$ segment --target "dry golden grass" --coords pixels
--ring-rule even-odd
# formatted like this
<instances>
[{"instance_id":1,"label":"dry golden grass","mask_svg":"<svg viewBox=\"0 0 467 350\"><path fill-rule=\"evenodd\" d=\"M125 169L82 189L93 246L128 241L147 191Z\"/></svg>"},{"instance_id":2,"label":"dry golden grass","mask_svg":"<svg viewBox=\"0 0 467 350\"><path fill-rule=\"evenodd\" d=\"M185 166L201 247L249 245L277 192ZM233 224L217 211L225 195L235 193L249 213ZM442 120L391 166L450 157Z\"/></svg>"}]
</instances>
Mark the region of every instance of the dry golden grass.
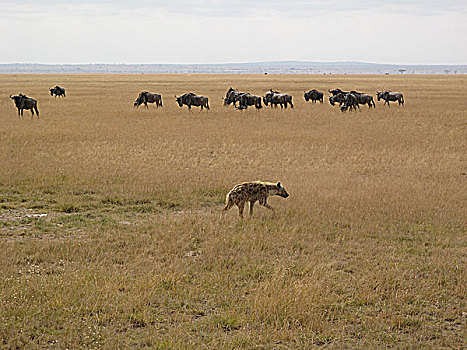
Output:
<instances>
[{"instance_id":1,"label":"dry golden grass","mask_svg":"<svg viewBox=\"0 0 467 350\"><path fill-rule=\"evenodd\" d=\"M0 94L0 347L11 348L295 349L324 348L466 348L466 305L467 101L467 77L458 76L115 75L3 75ZM305 104L302 91L314 88L321 90L337 87L374 93L378 88L404 92L406 107L384 107L378 101L376 110L342 114L335 106ZM219 216L226 194L236 182L258 180L281 181L291 196L269 200L279 214L275 217L258 207L253 218L239 221L235 207L220 221ZM221 98L229 86L261 95L271 87L294 95L295 110L236 111L222 105ZM190 114L176 105L173 95L191 91L210 97L211 111ZM19 91L38 99L40 119L32 119L28 110L20 120L8 95ZM132 102L142 89L163 94L164 108L133 109ZM57 84L67 88L67 99L53 99L47 89Z\"/></svg>"}]
</instances>

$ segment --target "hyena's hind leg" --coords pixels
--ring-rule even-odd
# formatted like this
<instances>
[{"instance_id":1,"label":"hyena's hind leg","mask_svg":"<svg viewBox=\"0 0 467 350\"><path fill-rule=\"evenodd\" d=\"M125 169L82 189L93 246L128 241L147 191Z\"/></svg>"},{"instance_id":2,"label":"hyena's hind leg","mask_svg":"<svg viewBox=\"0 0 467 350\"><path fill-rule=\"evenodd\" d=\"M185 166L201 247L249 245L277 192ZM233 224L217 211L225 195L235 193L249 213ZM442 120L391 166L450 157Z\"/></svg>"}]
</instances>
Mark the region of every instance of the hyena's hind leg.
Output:
<instances>
[{"instance_id":1,"label":"hyena's hind leg","mask_svg":"<svg viewBox=\"0 0 467 350\"><path fill-rule=\"evenodd\" d=\"M231 209L234 204L234 203L229 196L228 198L227 196L226 204L223 209L222 208L221 215L223 215L227 210Z\"/></svg>"},{"instance_id":2,"label":"hyena's hind leg","mask_svg":"<svg viewBox=\"0 0 467 350\"><path fill-rule=\"evenodd\" d=\"M253 209L255 202L256 201L250 201L249 204L249 212L250 218L253 214Z\"/></svg>"},{"instance_id":3,"label":"hyena's hind leg","mask_svg":"<svg viewBox=\"0 0 467 350\"><path fill-rule=\"evenodd\" d=\"M243 218L243 214L245 202L241 202L237 203L237 205L239 210L239 214L240 218L244 219Z\"/></svg>"}]
</instances>

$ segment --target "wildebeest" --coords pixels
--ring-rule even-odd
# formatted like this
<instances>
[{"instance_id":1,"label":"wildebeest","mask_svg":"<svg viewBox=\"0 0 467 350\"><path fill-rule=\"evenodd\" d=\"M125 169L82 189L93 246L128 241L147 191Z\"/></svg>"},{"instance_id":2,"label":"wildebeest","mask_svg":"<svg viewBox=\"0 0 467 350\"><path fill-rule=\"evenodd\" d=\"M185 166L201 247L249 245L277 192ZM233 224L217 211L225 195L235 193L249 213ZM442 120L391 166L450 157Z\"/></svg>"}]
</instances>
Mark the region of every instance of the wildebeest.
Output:
<instances>
[{"instance_id":1,"label":"wildebeest","mask_svg":"<svg viewBox=\"0 0 467 350\"><path fill-rule=\"evenodd\" d=\"M330 96L329 99L330 104L333 106L336 104L334 103L339 103L339 105L343 105L341 104L344 103L344 98L345 94L341 92L340 93Z\"/></svg>"},{"instance_id":2,"label":"wildebeest","mask_svg":"<svg viewBox=\"0 0 467 350\"><path fill-rule=\"evenodd\" d=\"M392 101L398 101L399 105L404 105L404 101L403 94L398 92L393 92L389 90L387 90L383 92L377 92L377 98L379 102L382 98L385 102L384 105L387 103L389 107L389 102Z\"/></svg>"},{"instance_id":3,"label":"wildebeest","mask_svg":"<svg viewBox=\"0 0 467 350\"><path fill-rule=\"evenodd\" d=\"M357 99L357 103L360 104L367 104L371 110L372 107L375 107L375 103L373 98L371 95L365 94L361 93L363 94L354 94L354 95Z\"/></svg>"},{"instance_id":4,"label":"wildebeest","mask_svg":"<svg viewBox=\"0 0 467 350\"><path fill-rule=\"evenodd\" d=\"M328 90L328 92L333 96L335 96L339 94L343 94L344 95L350 91L342 91L341 89L337 88L338 89Z\"/></svg>"},{"instance_id":5,"label":"wildebeest","mask_svg":"<svg viewBox=\"0 0 467 350\"><path fill-rule=\"evenodd\" d=\"M160 94L154 93L150 93L146 91L143 92L140 92L140 93L137 98L134 102L134 107L138 107L142 104L143 104L148 108L147 102L148 103L155 103L156 107L156 108L164 106L162 104L162 97Z\"/></svg>"},{"instance_id":6,"label":"wildebeest","mask_svg":"<svg viewBox=\"0 0 467 350\"><path fill-rule=\"evenodd\" d=\"M61 97L66 97L65 90L65 89L57 85L57 86L54 87L49 89L51 96L54 96L54 94L56 98L58 96Z\"/></svg>"},{"instance_id":7,"label":"wildebeest","mask_svg":"<svg viewBox=\"0 0 467 350\"><path fill-rule=\"evenodd\" d=\"M253 95L249 93L244 93L240 95L239 95L237 99L239 103L239 105L238 109L247 109L248 106L255 106L257 110L261 109L262 107L261 101L261 97L256 95Z\"/></svg>"},{"instance_id":8,"label":"wildebeest","mask_svg":"<svg viewBox=\"0 0 467 350\"><path fill-rule=\"evenodd\" d=\"M354 90L350 91L344 91L338 88L337 89L329 90L327 91L333 95L334 96L339 95L337 94L342 93L344 95L350 92L351 93L355 94L353 95L359 95L363 93L355 91Z\"/></svg>"},{"instance_id":9,"label":"wildebeest","mask_svg":"<svg viewBox=\"0 0 467 350\"><path fill-rule=\"evenodd\" d=\"M358 100L357 95L356 95L352 93L348 93L344 95L344 99L343 102L340 107L342 112L343 112L349 109L352 110L352 108L356 111L358 106L359 109Z\"/></svg>"},{"instance_id":10,"label":"wildebeest","mask_svg":"<svg viewBox=\"0 0 467 350\"><path fill-rule=\"evenodd\" d=\"M38 117L39 117L39 112L37 106L37 100L33 98L28 97L26 96L21 93L18 95L14 96L10 95L10 97L14 102L18 110L18 116L23 115L23 111L24 109L32 111L31 112L33 117L35 109L35 111Z\"/></svg>"},{"instance_id":11,"label":"wildebeest","mask_svg":"<svg viewBox=\"0 0 467 350\"><path fill-rule=\"evenodd\" d=\"M271 106L277 107L278 103L282 108L287 108L288 104L290 104L291 108L294 108L292 101L292 96L288 94L284 94L277 91L273 91L271 88L271 90L267 92L263 98L263 101L265 105L271 104Z\"/></svg>"},{"instance_id":12,"label":"wildebeest","mask_svg":"<svg viewBox=\"0 0 467 350\"><path fill-rule=\"evenodd\" d=\"M316 103L316 101L318 101L323 104L323 100L324 96L323 92L318 91L315 89L312 90L308 92L304 92L304 97L307 102L310 100L314 103Z\"/></svg>"},{"instance_id":13,"label":"wildebeest","mask_svg":"<svg viewBox=\"0 0 467 350\"><path fill-rule=\"evenodd\" d=\"M230 87L226 94L226 97L222 100L224 100L224 106L229 105L233 103L235 108L239 97L244 94L246 94L245 92L241 92Z\"/></svg>"},{"instance_id":14,"label":"wildebeest","mask_svg":"<svg viewBox=\"0 0 467 350\"><path fill-rule=\"evenodd\" d=\"M175 96L176 100L176 101L180 107L183 107L183 105L187 105L189 110L191 110L191 106L200 106L202 111L204 107L205 108L209 110L208 98L204 96L193 94L195 93L187 93L179 97Z\"/></svg>"}]
</instances>

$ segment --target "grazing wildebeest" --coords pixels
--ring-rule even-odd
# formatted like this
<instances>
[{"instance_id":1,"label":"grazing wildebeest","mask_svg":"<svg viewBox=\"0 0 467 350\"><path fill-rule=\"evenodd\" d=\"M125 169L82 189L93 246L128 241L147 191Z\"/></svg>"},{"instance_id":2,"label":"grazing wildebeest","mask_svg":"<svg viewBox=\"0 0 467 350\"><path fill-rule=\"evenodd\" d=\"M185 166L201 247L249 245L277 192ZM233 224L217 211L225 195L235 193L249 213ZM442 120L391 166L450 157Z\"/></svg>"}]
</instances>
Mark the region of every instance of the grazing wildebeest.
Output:
<instances>
[{"instance_id":1,"label":"grazing wildebeest","mask_svg":"<svg viewBox=\"0 0 467 350\"><path fill-rule=\"evenodd\" d=\"M392 101L398 101L399 105L404 105L404 101L403 94L398 92L392 92L389 90L387 90L383 92L377 92L377 98L379 102L381 98L382 99L385 101L384 105L387 103L389 107L389 102Z\"/></svg>"},{"instance_id":2,"label":"grazing wildebeest","mask_svg":"<svg viewBox=\"0 0 467 350\"><path fill-rule=\"evenodd\" d=\"M267 92L263 98L263 101L267 107L270 102L272 108L272 106L277 107L278 103L282 108L287 108L288 104L290 104L291 108L294 108L292 101L292 96L288 94L283 94L277 91L273 91L271 88L271 90Z\"/></svg>"},{"instance_id":3,"label":"grazing wildebeest","mask_svg":"<svg viewBox=\"0 0 467 350\"><path fill-rule=\"evenodd\" d=\"M176 100L180 107L183 107L183 105L187 105L189 110L191 111L191 106L195 106L199 107L200 106L202 111L204 107L205 108L209 110L208 98L204 96L193 94L195 93L187 93L179 97L175 96Z\"/></svg>"},{"instance_id":4,"label":"grazing wildebeest","mask_svg":"<svg viewBox=\"0 0 467 350\"><path fill-rule=\"evenodd\" d=\"M18 110L18 116L23 115L23 110L26 109L31 111L33 117L34 113L34 109L35 110L38 117L39 117L39 112L37 108L37 100L34 99L20 93L19 95L14 96L10 95L10 97L14 102Z\"/></svg>"},{"instance_id":5,"label":"grazing wildebeest","mask_svg":"<svg viewBox=\"0 0 467 350\"><path fill-rule=\"evenodd\" d=\"M324 96L323 92L320 92L315 89L312 90L308 92L304 92L304 97L307 102L310 100L314 103L316 103L316 101L318 101L323 104L323 100Z\"/></svg>"},{"instance_id":6,"label":"grazing wildebeest","mask_svg":"<svg viewBox=\"0 0 467 350\"><path fill-rule=\"evenodd\" d=\"M344 103L344 98L345 94L343 93L338 93L338 94L330 96L329 99L330 104L333 106L336 104L334 103L339 103L339 105L343 105L341 104Z\"/></svg>"},{"instance_id":7,"label":"grazing wildebeest","mask_svg":"<svg viewBox=\"0 0 467 350\"><path fill-rule=\"evenodd\" d=\"M372 107L375 107L375 103L373 98L371 95L365 94L361 93L363 94L354 94L354 95L357 99L357 103L360 104L367 104L371 110Z\"/></svg>"},{"instance_id":8,"label":"grazing wildebeest","mask_svg":"<svg viewBox=\"0 0 467 350\"><path fill-rule=\"evenodd\" d=\"M262 107L261 101L261 97L256 95L253 95L249 93L245 93L238 96L237 101L239 102L239 106L238 109L247 109L248 106L255 106L257 110L261 109Z\"/></svg>"},{"instance_id":9,"label":"grazing wildebeest","mask_svg":"<svg viewBox=\"0 0 467 350\"><path fill-rule=\"evenodd\" d=\"M344 100L340 108L341 108L342 113L343 112L349 109L352 110L352 108L356 111L358 106L358 108L360 108L358 104L358 102L357 95L356 95L352 93L348 93L344 95Z\"/></svg>"},{"instance_id":10,"label":"grazing wildebeest","mask_svg":"<svg viewBox=\"0 0 467 350\"><path fill-rule=\"evenodd\" d=\"M56 98L58 96L61 97L66 97L65 90L64 88L60 87L58 85L54 87L49 89L51 96L54 96L54 94Z\"/></svg>"},{"instance_id":11,"label":"grazing wildebeest","mask_svg":"<svg viewBox=\"0 0 467 350\"><path fill-rule=\"evenodd\" d=\"M137 98L134 102L134 107L138 107L142 104L143 104L148 108L147 102L148 103L155 103L156 107L156 108L164 106L162 104L162 97L160 94L154 93L150 93L146 91L143 92L140 92L139 96Z\"/></svg>"}]
</instances>

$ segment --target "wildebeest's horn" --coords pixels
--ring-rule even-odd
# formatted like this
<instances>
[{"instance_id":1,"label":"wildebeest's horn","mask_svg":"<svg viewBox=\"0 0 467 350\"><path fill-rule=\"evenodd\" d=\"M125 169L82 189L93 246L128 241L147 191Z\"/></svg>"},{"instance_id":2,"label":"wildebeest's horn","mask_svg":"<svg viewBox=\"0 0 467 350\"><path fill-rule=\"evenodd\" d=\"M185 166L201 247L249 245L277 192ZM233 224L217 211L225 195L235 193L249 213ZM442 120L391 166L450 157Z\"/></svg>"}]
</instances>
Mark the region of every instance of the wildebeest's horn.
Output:
<instances>
[{"instance_id":1,"label":"wildebeest's horn","mask_svg":"<svg viewBox=\"0 0 467 350\"><path fill-rule=\"evenodd\" d=\"M9 97L12 98L12 97L11 93Z\"/></svg>"}]
</instances>

